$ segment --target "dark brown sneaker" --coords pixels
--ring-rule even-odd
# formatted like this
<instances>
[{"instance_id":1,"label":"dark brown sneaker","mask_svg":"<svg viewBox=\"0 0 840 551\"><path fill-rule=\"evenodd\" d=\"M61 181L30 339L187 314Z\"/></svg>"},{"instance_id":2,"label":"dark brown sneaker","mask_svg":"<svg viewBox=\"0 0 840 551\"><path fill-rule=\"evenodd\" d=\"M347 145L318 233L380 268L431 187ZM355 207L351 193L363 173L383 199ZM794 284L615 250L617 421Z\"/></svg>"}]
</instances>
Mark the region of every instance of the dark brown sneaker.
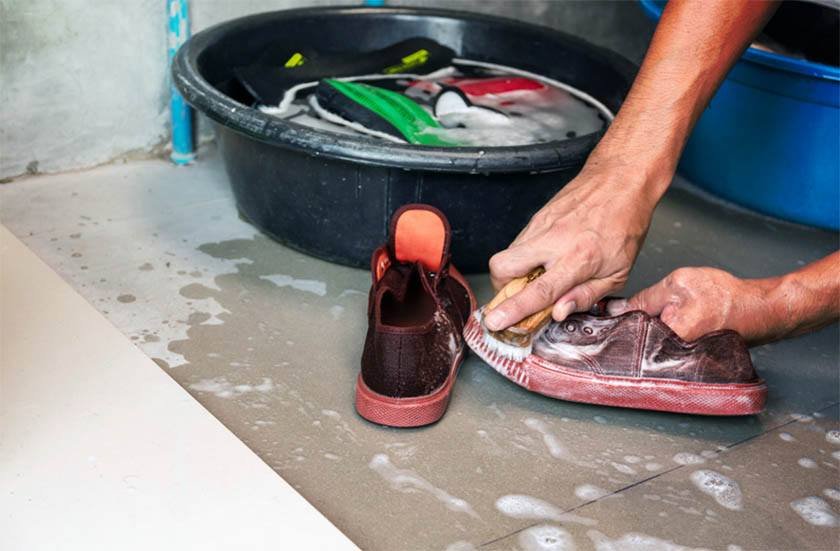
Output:
<instances>
[{"instance_id":1,"label":"dark brown sneaker","mask_svg":"<svg viewBox=\"0 0 840 551\"><path fill-rule=\"evenodd\" d=\"M766 401L767 387L754 370L746 343L736 332L730 330L714 331L693 342L684 341L659 319L640 311L633 311L614 317L606 315L603 302L592 313L570 315L564 322L551 322L534 342L533 351L522 362L492 354L482 342L481 329L474 315L464 332L467 342L488 363L503 375L523 387L544 395L565 400L612 406L708 415L748 415L760 412Z\"/></svg>"},{"instance_id":2,"label":"dark brown sneaker","mask_svg":"<svg viewBox=\"0 0 840 551\"><path fill-rule=\"evenodd\" d=\"M356 409L361 416L378 424L400 427L415 427L434 423L444 415L465 349L462 331L471 311L475 308L475 299L465 279L449 261L450 226L442 213L429 205L408 205L399 209L392 218L388 243L373 252L371 267L373 282L369 297L368 314L369 326L356 387Z\"/></svg>"}]
</instances>

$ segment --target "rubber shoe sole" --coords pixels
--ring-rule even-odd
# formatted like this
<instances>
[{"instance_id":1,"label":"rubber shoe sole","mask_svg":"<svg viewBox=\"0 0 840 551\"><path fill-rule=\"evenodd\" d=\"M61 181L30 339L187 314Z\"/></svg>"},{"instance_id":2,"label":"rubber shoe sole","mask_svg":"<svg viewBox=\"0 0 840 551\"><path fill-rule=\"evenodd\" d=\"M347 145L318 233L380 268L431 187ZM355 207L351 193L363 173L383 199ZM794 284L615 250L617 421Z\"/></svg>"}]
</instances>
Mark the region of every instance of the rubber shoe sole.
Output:
<instances>
[{"instance_id":1,"label":"rubber shoe sole","mask_svg":"<svg viewBox=\"0 0 840 551\"><path fill-rule=\"evenodd\" d=\"M553 398L577 402L618 407L702 415L725 416L740 416L757 414L763 410L767 396L767 386L763 380L752 383L716 384L681 381L672 379L640 378L600 375L568 368L545 360L533 354L521 361L516 361L498 354L486 345L483 338L483 330L474 314L465 326L464 335L467 345L484 361L502 375L523 388Z\"/></svg>"}]
</instances>

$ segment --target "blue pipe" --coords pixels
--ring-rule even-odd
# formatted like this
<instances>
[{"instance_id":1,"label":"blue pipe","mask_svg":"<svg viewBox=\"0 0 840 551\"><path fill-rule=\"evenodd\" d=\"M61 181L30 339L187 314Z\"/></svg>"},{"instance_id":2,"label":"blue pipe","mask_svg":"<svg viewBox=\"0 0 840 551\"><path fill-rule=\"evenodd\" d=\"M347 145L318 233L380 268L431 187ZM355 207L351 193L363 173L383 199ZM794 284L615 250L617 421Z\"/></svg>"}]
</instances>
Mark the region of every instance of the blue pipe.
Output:
<instances>
[{"instance_id":1,"label":"blue pipe","mask_svg":"<svg viewBox=\"0 0 840 551\"><path fill-rule=\"evenodd\" d=\"M171 98L170 103L172 139L172 150L170 158L176 165L183 165L191 163L195 158L193 139L192 118L192 110L175 88L174 83L170 83ZM168 56L170 68L173 59L178 49L190 37L190 26L187 0L167 0L168 28Z\"/></svg>"},{"instance_id":2,"label":"blue pipe","mask_svg":"<svg viewBox=\"0 0 840 551\"><path fill-rule=\"evenodd\" d=\"M364 0L364 5L371 7L379 7L384 6L385 2L385 0Z\"/></svg>"}]
</instances>

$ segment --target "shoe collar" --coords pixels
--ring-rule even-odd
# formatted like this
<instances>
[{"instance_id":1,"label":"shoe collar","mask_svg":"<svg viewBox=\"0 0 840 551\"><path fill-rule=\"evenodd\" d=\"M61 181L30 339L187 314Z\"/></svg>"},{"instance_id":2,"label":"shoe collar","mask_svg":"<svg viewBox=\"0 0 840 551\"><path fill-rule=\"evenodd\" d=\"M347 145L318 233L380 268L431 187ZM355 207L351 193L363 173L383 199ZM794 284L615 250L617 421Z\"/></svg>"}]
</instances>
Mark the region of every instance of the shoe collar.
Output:
<instances>
[{"instance_id":1,"label":"shoe collar","mask_svg":"<svg viewBox=\"0 0 840 551\"><path fill-rule=\"evenodd\" d=\"M392 264L417 264L433 286L447 274L450 261L450 252L451 230L448 221L441 211L429 205L421 204L408 204L395 211L389 226L389 238L387 244L376 250L372 256L371 270L374 283L378 282Z\"/></svg>"}]
</instances>

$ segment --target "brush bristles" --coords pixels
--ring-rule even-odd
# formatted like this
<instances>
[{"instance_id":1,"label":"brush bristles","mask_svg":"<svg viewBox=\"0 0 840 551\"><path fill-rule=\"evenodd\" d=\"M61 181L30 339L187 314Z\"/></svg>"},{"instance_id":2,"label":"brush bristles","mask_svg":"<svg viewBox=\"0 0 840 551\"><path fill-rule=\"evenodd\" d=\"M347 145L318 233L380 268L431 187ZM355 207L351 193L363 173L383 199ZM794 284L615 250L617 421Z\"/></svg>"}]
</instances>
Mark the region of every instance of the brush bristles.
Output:
<instances>
[{"instance_id":1,"label":"brush bristles","mask_svg":"<svg viewBox=\"0 0 840 551\"><path fill-rule=\"evenodd\" d=\"M492 331L486 328L483 321L483 308L474 312L474 317L478 322L482 332L482 341L487 350L496 354L514 361L520 362L525 360L531 353L533 348L533 339L536 335L529 339L527 344L523 346L519 346L502 341L495 337Z\"/></svg>"},{"instance_id":2,"label":"brush bristles","mask_svg":"<svg viewBox=\"0 0 840 551\"><path fill-rule=\"evenodd\" d=\"M531 341L525 346L518 346L503 342L495 338L487 329L482 326L483 332L482 338L484 343L487 348L494 351L498 354L516 361L522 361L531 354L533 346Z\"/></svg>"}]
</instances>

